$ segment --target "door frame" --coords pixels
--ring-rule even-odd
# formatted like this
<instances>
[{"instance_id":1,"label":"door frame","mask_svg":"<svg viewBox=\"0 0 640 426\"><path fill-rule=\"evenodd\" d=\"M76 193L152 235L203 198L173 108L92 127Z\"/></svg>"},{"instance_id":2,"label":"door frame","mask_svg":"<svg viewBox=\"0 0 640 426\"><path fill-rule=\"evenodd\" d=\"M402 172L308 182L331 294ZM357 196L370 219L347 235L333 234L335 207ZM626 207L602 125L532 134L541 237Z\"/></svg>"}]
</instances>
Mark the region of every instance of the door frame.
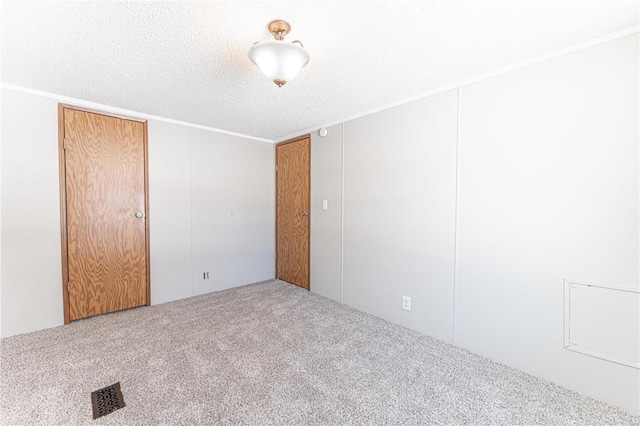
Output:
<instances>
[{"instance_id":1,"label":"door frame","mask_svg":"<svg viewBox=\"0 0 640 426\"><path fill-rule=\"evenodd\" d=\"M70 324L70 304L68 288L69 275L68 266L67 214L66 209L67 202L66 195L66 167L64 147L65 124L64 115L65 109L68 109L142 123L143 127L144 165L145 216L145 247L146 269L146 306L151 306L150 264L149 228L149 212L148 167L149 163L148 158L148 120L115 113L108 112L62 103L58 103L58 144L60 183L61 238L62 282L64 324Z\"/></svg>"},{"instance_id":2,"label":"door frame","mask_svg":"<svg viewBox=\"0 0 640 426\"><path fill-rule=\"evenodd\" d=\"M274 147L275 173L275 203L276 207L275 222L275 249L276 254L275 259L275 278L278 279L278 262L277 258L278 250L278 192L277 159L278 161L277 150L278 146L297 142L304 139L309 139L308 158L309 158L308 195L309 199L308 226L308 239L307 243L309 248L307 259L307 280L308 286L307 290L310 291L311 287L310 275L311 269L311 218L312 216L311 209L311 142L312 142L310 133L280 142L276 143Z\"/></svg>"}]
</instances>

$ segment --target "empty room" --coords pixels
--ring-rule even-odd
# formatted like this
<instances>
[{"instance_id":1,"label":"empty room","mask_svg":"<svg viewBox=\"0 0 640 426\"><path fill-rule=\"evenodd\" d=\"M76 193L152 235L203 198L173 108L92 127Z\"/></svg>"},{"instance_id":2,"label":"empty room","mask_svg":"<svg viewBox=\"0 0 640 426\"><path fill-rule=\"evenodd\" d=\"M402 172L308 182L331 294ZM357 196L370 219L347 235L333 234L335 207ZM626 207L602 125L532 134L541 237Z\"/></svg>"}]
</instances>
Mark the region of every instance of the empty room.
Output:
<instances>
[{"instance_id":1,"label":"empty room","mask_svg":"<svg viewBox=\"0 0 640 426\"><path fill-rule=\"evenodd\" d=\"M0 425L168 424L367 425L640 425L640 238L639 1L633 0L358 1L0 1L1 98L0 103Z\"/></svg>"}]
</instances>

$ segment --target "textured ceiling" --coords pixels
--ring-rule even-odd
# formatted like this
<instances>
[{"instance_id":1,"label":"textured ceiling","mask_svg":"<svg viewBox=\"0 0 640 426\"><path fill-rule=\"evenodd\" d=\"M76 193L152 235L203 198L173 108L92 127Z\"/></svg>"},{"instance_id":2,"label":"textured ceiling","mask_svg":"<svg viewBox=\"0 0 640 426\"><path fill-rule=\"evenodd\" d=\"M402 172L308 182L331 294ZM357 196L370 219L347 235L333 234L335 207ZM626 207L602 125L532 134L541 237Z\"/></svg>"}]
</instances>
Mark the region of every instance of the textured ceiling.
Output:
<instances>
[{"instance_id":1,"label":"textured ceiling","mask_svg":"<svg viewBox=\"0 0 640 426\"><path fill-rule=\"evenodd\" d=\"M273 140L368 111L466 79L638 25L638 0L482 0L452 1L430 0L417 2L320 1L270 2L221 1L217 2L1 2L2 82L149 114ZM246 56L253 42L271 38L265 26L273 18L287 19L293 26L287 40L301 39L312 59L294 80L280 89L267 80Z\"/></svg>"}]
</instances>

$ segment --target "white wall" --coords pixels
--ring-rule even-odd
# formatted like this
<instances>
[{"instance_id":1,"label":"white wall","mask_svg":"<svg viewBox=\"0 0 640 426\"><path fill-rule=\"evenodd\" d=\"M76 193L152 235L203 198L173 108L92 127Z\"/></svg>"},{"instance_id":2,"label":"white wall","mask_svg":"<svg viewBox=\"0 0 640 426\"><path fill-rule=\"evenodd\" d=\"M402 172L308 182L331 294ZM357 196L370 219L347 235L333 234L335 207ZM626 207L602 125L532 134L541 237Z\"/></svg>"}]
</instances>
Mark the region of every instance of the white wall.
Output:
<instances>
[{"instance_id":1,"label":"white wall","mask_svg":"<svg viewBox=\"0 0 640 426\"><path fill-rule=\"evenodd\" d=\"M149 120L149 203L152 304L161 303L219 289L274 278L274 200L273 145L179 125ZM2 337L53 327L63 323L60 230L60 215L57 126L58 120L57 100L7 89L2 89L2 224L1 295ZM200 259L206 259L213 285L208 287L195 280ZM233 222L211 213L216 209L237 212ZM199 171L211 167L220 172L201 179ZM199 201L207 197L208 210L200 208ZM201 244L208 239L213 245Z\"/></svg>"},{"instance_id":2,"label":"white wall","mask_svg":"<svg viewBox=\"0 0 640 426\"><path fill-rule=\"evenodd\" d=\"M328 133L325 137L320 137L317 132L311 133L311 213L310 280L313 284L310 290L323 296L342 303L341 280L342 244L341 222L342 218L342 157L343 149L342 138L343 126L340 124L327 129ZM323 210L323 200L327 200L327 210Z\"/></svg>"},{"instance_id":3,"label":"white wall","mask_svg":"<svg viewBox=\"0 0 640 426\"><path fill-rule=\"evenodd\" d=\"M457 94L455 90L348 122L344 124L344 148L341 125L330 127L325 138L312 133L312 156L311 291L451 343L453 328L453 302L455 207ZM401 310L401 298L404 294L412 299L412 311ZM328 199L330 209L322 211L322 199ZM344 223L342 219L342 185L344 185Z\"/></svg>"},{"instance_id":4,"label":"white wall","mask_svg":"<svg viewBox=\"0 0 640 426\"><path fill-rule=\"evenodd\" d=\"M455 203L456 121L456 94L455 90L345 123L344 218L344 303L451 343L452 334ZM411 313L401 309L402 295L411 297Z\"/></svg>"},{"instance_id":5,"label":"white wall","mask_svg":"<svg viewBox=\"0 0 640 426\"><path fill-rule=\"evenodd\" d=\"M234 136L216 134L206 131L194 129L192 133L192 206L193 276L194 294L200 294L273 278L275 274L275 186L274 153L272 144L247 140ZM209 278L203 279L203 272L209 272Z\"/></svg>"},{"instance_id":6,"label":"white wall","mask_svg":"<svg viewBox=\"0 0 640 426\"><path fill-rule=\"evenodd\" d=\"M458 272L457 345L561 384L638 411L640 381L637 370L563 349L563 278L638 288L639 265L638 68L638 36L632 35L461 88ZM640 333L637 322L617 325Z\"/></svg>"},{"instance_id":7,"label":"white wall","mask_svg":"<svg viewBox=\"0 0 640 426\"><path fill-rule=\"evenodd\" d=\"M193 287L191 277L192 264L191 175L191 129L184 126L157 121L151 121L148 126L149 152L149 203L152 304L157 304L193 296Z\"/></svg>"},{"instance_id":8,"label":"white wall","mask_svg":"<svg viewBox=\"0 0 640 426\"><path fill-rule=\"evenodd\" d=\"M53 100L2 89L2 162L1 167L2 183L1 194L2 222L0 227L2 248L1 293L2 337L63 324L60 228L60 204L59 187L57 102Z\"/></svg>"},{"instance_id":9,"label":"white wall","mask_svg":"<svg viewBox=\"0 0 640 426\"><path fill-rule=\"evenodd\" d=\"M344 178L344 220L327 222L324 232L341 233L344 243L342 280L343 302L554 382L639 414L640 372L634 368L567 350L563 348L563 279L639 288L639 232L638 33L621 38L385 111L344 123ZM314 243L316 236L312 233L312 270L325 269L325 276L340 274L338 262L325 260L333 246ZM326 153L319 159L312 157L312 199L318 199L316 181L339 178L337 167L327 164ZM401 294L412 296L412 312L401 311ZM628 320L616 326L638 334L638 324ZM312 274L311 291L326 293L324 281L317 290ZM341 141L332 141L335 156Z\"/></svg>"}]
</instances>

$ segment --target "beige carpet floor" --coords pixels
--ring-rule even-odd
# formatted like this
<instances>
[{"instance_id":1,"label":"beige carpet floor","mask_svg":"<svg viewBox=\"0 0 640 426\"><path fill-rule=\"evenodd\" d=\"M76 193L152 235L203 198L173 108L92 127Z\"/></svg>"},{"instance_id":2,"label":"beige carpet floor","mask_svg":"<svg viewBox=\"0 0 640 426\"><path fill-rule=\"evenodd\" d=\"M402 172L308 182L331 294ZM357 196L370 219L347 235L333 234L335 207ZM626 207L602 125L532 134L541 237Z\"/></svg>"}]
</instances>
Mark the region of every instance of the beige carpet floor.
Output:
<instances>
[{"instance_id":1,"label":"beige carpet floor","mask_svg":"<svg viewBox=\"0 0 640 426\"><path fill-rule=\"evenodd\" d=\"M125 311L79 321L66 326L3 339L1 344L0 423L7 425L30 424L116 424L120 425L193 424L391 424L450 424L559 425L640 424L639 417L433 339L279 281L270 281L164 304ZM120 381L126 407L93 421L90 392Z\"/></svg>"}]
</instances>

